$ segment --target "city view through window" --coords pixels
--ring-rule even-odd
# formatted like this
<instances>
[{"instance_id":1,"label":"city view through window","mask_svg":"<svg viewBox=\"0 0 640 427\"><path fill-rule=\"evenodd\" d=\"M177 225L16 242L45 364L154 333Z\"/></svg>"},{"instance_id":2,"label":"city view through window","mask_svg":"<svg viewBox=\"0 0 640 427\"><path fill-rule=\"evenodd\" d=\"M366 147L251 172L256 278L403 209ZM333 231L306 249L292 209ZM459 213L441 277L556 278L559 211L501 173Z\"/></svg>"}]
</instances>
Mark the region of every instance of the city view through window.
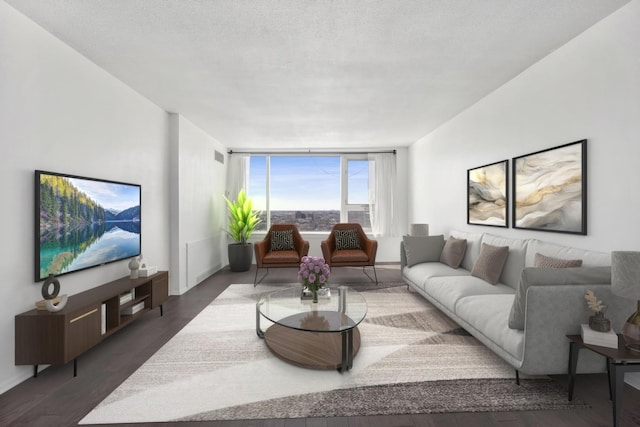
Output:
<instances>
[{"instance_id":1,"label":"city view through window","mask_svg":"<svg viewBox=\"0 0 640 427\"><path fill-rule=\"evenodd\" d=\"M369 161L365 159L346 159L339 156L251 156L249 165L248 194L253 200L255 209L259 210L262 223L257 229L266 231L270 224L283 223L295 223L300 231L329 231L334 224L341 222L341 212L344 213L345 222L359 222L366 230L371 228L369 217ZM341 194L344 190L347 196L343 202ZM343 175L347 178L345 184L340 180Z\"/></svg>"}]
</instances>

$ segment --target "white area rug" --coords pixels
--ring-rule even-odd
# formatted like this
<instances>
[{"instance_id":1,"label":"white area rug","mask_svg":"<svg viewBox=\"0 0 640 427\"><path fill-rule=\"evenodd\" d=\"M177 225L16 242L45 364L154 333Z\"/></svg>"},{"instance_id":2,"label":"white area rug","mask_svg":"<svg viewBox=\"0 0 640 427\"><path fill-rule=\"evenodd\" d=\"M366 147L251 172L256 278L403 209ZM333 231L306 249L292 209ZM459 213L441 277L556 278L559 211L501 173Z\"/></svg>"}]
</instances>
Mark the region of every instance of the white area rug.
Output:
<instances>
[{"instance_id":1,"label":"white area rug","mask_svg":"<svg viewBox=\"0 0 640 427\"><path fill-rule=\"evenodd\" d=\"M522 386L515 385L513 368L479 343L420 296L407 290L405 286L380 287L362 292L369 306L367 317L360 327L362 343L351 370L343 374L330 370L313 370L296 367L275 357L255 333L255 303L264 293L283 288L266 285L232 285L217 298L98 406L83 419L80 424L154 422L194 420L284 418L413 413L553 409L564 409L583 406L580 401L567 402L565 391L547 379L522 379Z\"/></svg>"}]
</instances>

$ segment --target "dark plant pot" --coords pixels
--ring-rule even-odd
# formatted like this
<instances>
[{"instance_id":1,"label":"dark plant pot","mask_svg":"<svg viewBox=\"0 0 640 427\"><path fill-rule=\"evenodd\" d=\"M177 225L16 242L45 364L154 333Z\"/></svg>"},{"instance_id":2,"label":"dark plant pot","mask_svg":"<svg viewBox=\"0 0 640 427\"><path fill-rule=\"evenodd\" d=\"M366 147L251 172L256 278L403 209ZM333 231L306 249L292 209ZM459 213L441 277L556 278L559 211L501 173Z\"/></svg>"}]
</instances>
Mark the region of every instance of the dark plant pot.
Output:
<instances>
[{"instance_id":1,"label":"dark plant pot","mask_svg":"<svg viewBox=\"0 0 640 427\"><path fill-rule=\"evenodd\" d=\"M611 328L610 320L604 317L603 313L598 312L594 315L589 317L589 327L593 330L600 332L608 332Z\"/></svg>"},{"instance_id":2,"label":"dark plant pot","mask_svg":"<svg viewBox=\"0 0 640 427\"><path fill-rule=\"evenodd\" d=\"M248 271L251 267L252 262L253 258L253 246L251 243L245 244L236 243L234 244L228 244L228 254L230 270L233 272L241 272Z\"/></svg>"}]
</instances>

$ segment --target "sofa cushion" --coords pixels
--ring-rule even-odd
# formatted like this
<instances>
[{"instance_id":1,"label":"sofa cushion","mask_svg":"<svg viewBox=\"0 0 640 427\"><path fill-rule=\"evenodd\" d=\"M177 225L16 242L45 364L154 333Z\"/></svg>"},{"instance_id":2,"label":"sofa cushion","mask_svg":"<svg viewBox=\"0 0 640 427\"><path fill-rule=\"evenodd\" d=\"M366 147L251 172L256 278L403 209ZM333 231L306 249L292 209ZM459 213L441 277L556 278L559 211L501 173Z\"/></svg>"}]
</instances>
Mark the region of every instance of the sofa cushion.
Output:
<instances>
[{"instance_id":1,"label":"sofa cushion","mask_svg":"<svg viewBox=\"0 0 640 427\"><path fill-rule=\"evenodd\" d=\"M525 267L533 267L535 264L535 254L538 253L551 257L563 259L582 259L582 265L586 267L603 266L611 266L611 254L607 252L600 252L580 249L558 245L553 243L545 242L535 239L531 239L527 245Z\"/></svg>"},{"instance_id":2,"label":"sofa cushion","mask_svg":"<svg viewBox=\"0 0 640 427\"><path fill-rule=\"evenodd\" d=\"M553 268L540 268L528 267L523 269L520 283L516 291L516 295L509 316L509 328L523 330L525 323L526 298L528 287L533 286L574 285L595 284L606 284L611 283L611 267L602 267Z\"/></svg>"},{"instance_id":3,"label":"sofa cushion","mask_svg":"<svg viewBox=\"0 0 640 427\"><path fill-rule=\"evenodd\" d=\"M404 267L402 274L403 278L424 290L424 284L429 278L433 277L448 276L446 277L457 276L469 276L470 272L463 269L455 269L445 264L438 262L428 262L414 265L413 267Z\"/></svg>"},{"instance_id":4,"label":"sofa cushion","mask_svg":"<svg viewBox=\"0 0 640 427\"><path fill-rule=\"evenodd\" d=\"M473 267L471 275L482 279L494 285L498 283L509 252L509 246L494 246L482 243L480 254Z\"/></svg>"},{"instance_id":5,"label":"sofa cushion","mask_svg":"<svg viewBox=\"0 0 640 427\"><path fill-rule=\"evenodd\" d=\"M486 233L482 238L482 242L494 246L509 246L509 252L506 261L499 279L499 282L503 283L515 289L516 289L520 280L521 272L525 265L525 257L528 240L502 237Z\"/></svg>"},{"instance_id":6,"label":"sofa cushion","mask_svg":"<svg viewBox=\"0 0 640 427\"><path fill-rule=\"evenodd\" d=\"M270 232L270 240L271 244L270 249L272 251L294 250L293 239L293 230L277 230Z\"/></svg>"},{"instance_id":7,"label":"sofa cushion","mask_svg":"<svg viewBox=\"0 0 640 427\"><path fill-rule=\"evenodd\" d=\"M502 295L482 295L466 297L459 300L456 306L456 315L469 324L475 329L474 334L477 338L479 333L496 346L489 346L496 351L504 351L517 360L522 360L524 356L524 335L523 331L511 329L507 327L510 310L513 303L514 294L504 294Z\"/></svg>"},{"instance_id":8,"label":"sofa cushion","mask_svg":"<svg viewBox=\"0 0 640 427\"><path fill-rule=\"evenodd\" d=\"M357 229L348 229L344 230L334 230L336 250L353 249L360 249L358 234Z\"/></svg>"},{"instance_id":9,"label":"sofa cushion","mask_svg":"<svg viewBox=\"0 0 640 427\"><path fill-rule=\"evenodd\" d=\"M514 294L515 290L503 284L491 285L479 278L470 276L451 276L447 277L443 276L430 277L424 284L424 291L430 295L448 309L455 313L456 309L456 303L462 298L475 295L483 295Z\"/></svg>"},{"instance_id":10,"label":"sofa cushion","mask_svg":"<svg viewBox=\"0 0 640 427\"><path fill-rule=\"evenodd\" d=\"M419 263L439 261L444 245L444 238L443 234L438 236L403 236L403 240L405 252L407 259L407 265L412 266Z\"/></svg>"},{"instance_id":11,"label":"sofa cushion","mask_svg":"<svg viewBox=\"0 0 640 427\"><path fill-rule=\"evenodd\" d=\"M476 260L479 254L482 235L481 233L474 233L466 232L458 230L450 230L449 236L459 239L463 239L467 241L466 250L462 261L460 265L467 270L471 271Z\"/></svg>"},{"instance_id":12,"label":"sofa cushion","mask_svg":"<svg viewBox=\"0 0 640 427\"><path fill-rule=\"evenodd\" d=\"M417 264L412 267L405 267L402 271L402 276L405 281L409 281L424 290L424 283L432 277L451 276L469 276L471 273L462 268L453 268L439 262L422 262L424 263Z\"/></svg>"},{"instance_id":13,"label":"sofa cushion","mask_svg":"<svg viewBox=\"0 0 640 427\"><path fill-rule=\"evenodd\" d=\"M536 252L534 260L534 267L541 268L559 268L582 267L582 260L579 259L575 260L568 260L550 257L537 253Z\"/></svg>"},{"instance_id":14,"label":"sofa cushion","mask_svg":"<svg viewBox=\"0 0 640 427\"><path fill-rule=\"evenodd\" d=\"M466 240L449 237L445 243L442 250L439 261L453 268L458 268L460 265L464 256L466 249Z\"/></svg>"}]
</instances>

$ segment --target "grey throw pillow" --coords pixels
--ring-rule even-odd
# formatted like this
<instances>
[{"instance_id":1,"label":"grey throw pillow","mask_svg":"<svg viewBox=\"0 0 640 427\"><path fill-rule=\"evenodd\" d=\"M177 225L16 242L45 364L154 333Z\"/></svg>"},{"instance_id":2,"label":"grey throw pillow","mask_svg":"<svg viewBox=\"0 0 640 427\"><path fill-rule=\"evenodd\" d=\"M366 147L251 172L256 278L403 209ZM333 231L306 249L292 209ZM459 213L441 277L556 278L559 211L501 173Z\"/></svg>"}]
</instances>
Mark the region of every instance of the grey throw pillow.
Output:
<instances>
[{"instance_id":1,"label":"grey throw pillow","mask_svg":"<svg viewBox=\"0 0 640 427\"><path fill-rule=\"evenodd\" d=\"M282 230L280 231L271 231L270 238L271 236L271 251L294 250L293 239L292 234L293 230Z\"/></svg>"},{"instance_id":2,"label":"grey throw pillow","mask_svg":"<svg viewBox=\"0 0 640 427\"><path fill-rule=\"evenodd\" d=\"M574 285L595 284L606 284L611 283L611 267L607 266L600 267L555 268L540 268L528 267L523 269L520 282L517 289L511 310L508 323L509 328L514 329L524 330L525 324L525 314L527 290L532 286Z\"/></svg>"},{"instance_id":3,"label":"grey throw pillow","mask_svg":"<svg viewBox=\"0 0 640 427\"><path fill-rule=\"evenodd\" d=\"M568 260L550 257L548 257L539 253L536 253L534 259L534 267L547 268L561 268L582 267L582 260L578 259L574 260Z\"/></svg>"},{"instance_id":4,"label":"grey throw pillow","mask_svg":"<svg viewBox=\"0 0 640 427\"><path fill-rule=\"evenodd\" d=\"M457 239L450 236L446 241L442 250L439 261L453 268L457 269L460 265L464 256L467 245L466 239Z\"/></svg>"},{"instance_id":5,"label":"grey throw pillow","mask_svg":"<svg viewBox=\"0 0 640 427\"><path fill-rule=\"evenodd\" d=\"M444 245L444 238L443 234L438 236L403 236L403 241L405 252L407 259L407 266L411 267L412 266L419 263L430 262L435 262L439 261Z\"/></svg>"},{"instance_id":6,"label":"grey throw pillow","mask_svg":"<svg viewBox=\"0 0 640 427\"><path fill-rule=\"evenodd\" d=\"M336 250L351 249L360 249L358 234L357 229L349 229L345 230L334 230L335 242Z\"/></svg>"},{"instance_id":7,"label":"grey throw pillow","mask_svg":"<svg viewBox=\"0 0 640 427\"><path fill-rule=\"evenodd\" d=\"M482 279L494 285L498 283L501 274L507 258L509 250L509 246L494 246L483 243L481 247L480 254L473 267L471 273L471 275Z\"/></svg>"}]
</instances>

